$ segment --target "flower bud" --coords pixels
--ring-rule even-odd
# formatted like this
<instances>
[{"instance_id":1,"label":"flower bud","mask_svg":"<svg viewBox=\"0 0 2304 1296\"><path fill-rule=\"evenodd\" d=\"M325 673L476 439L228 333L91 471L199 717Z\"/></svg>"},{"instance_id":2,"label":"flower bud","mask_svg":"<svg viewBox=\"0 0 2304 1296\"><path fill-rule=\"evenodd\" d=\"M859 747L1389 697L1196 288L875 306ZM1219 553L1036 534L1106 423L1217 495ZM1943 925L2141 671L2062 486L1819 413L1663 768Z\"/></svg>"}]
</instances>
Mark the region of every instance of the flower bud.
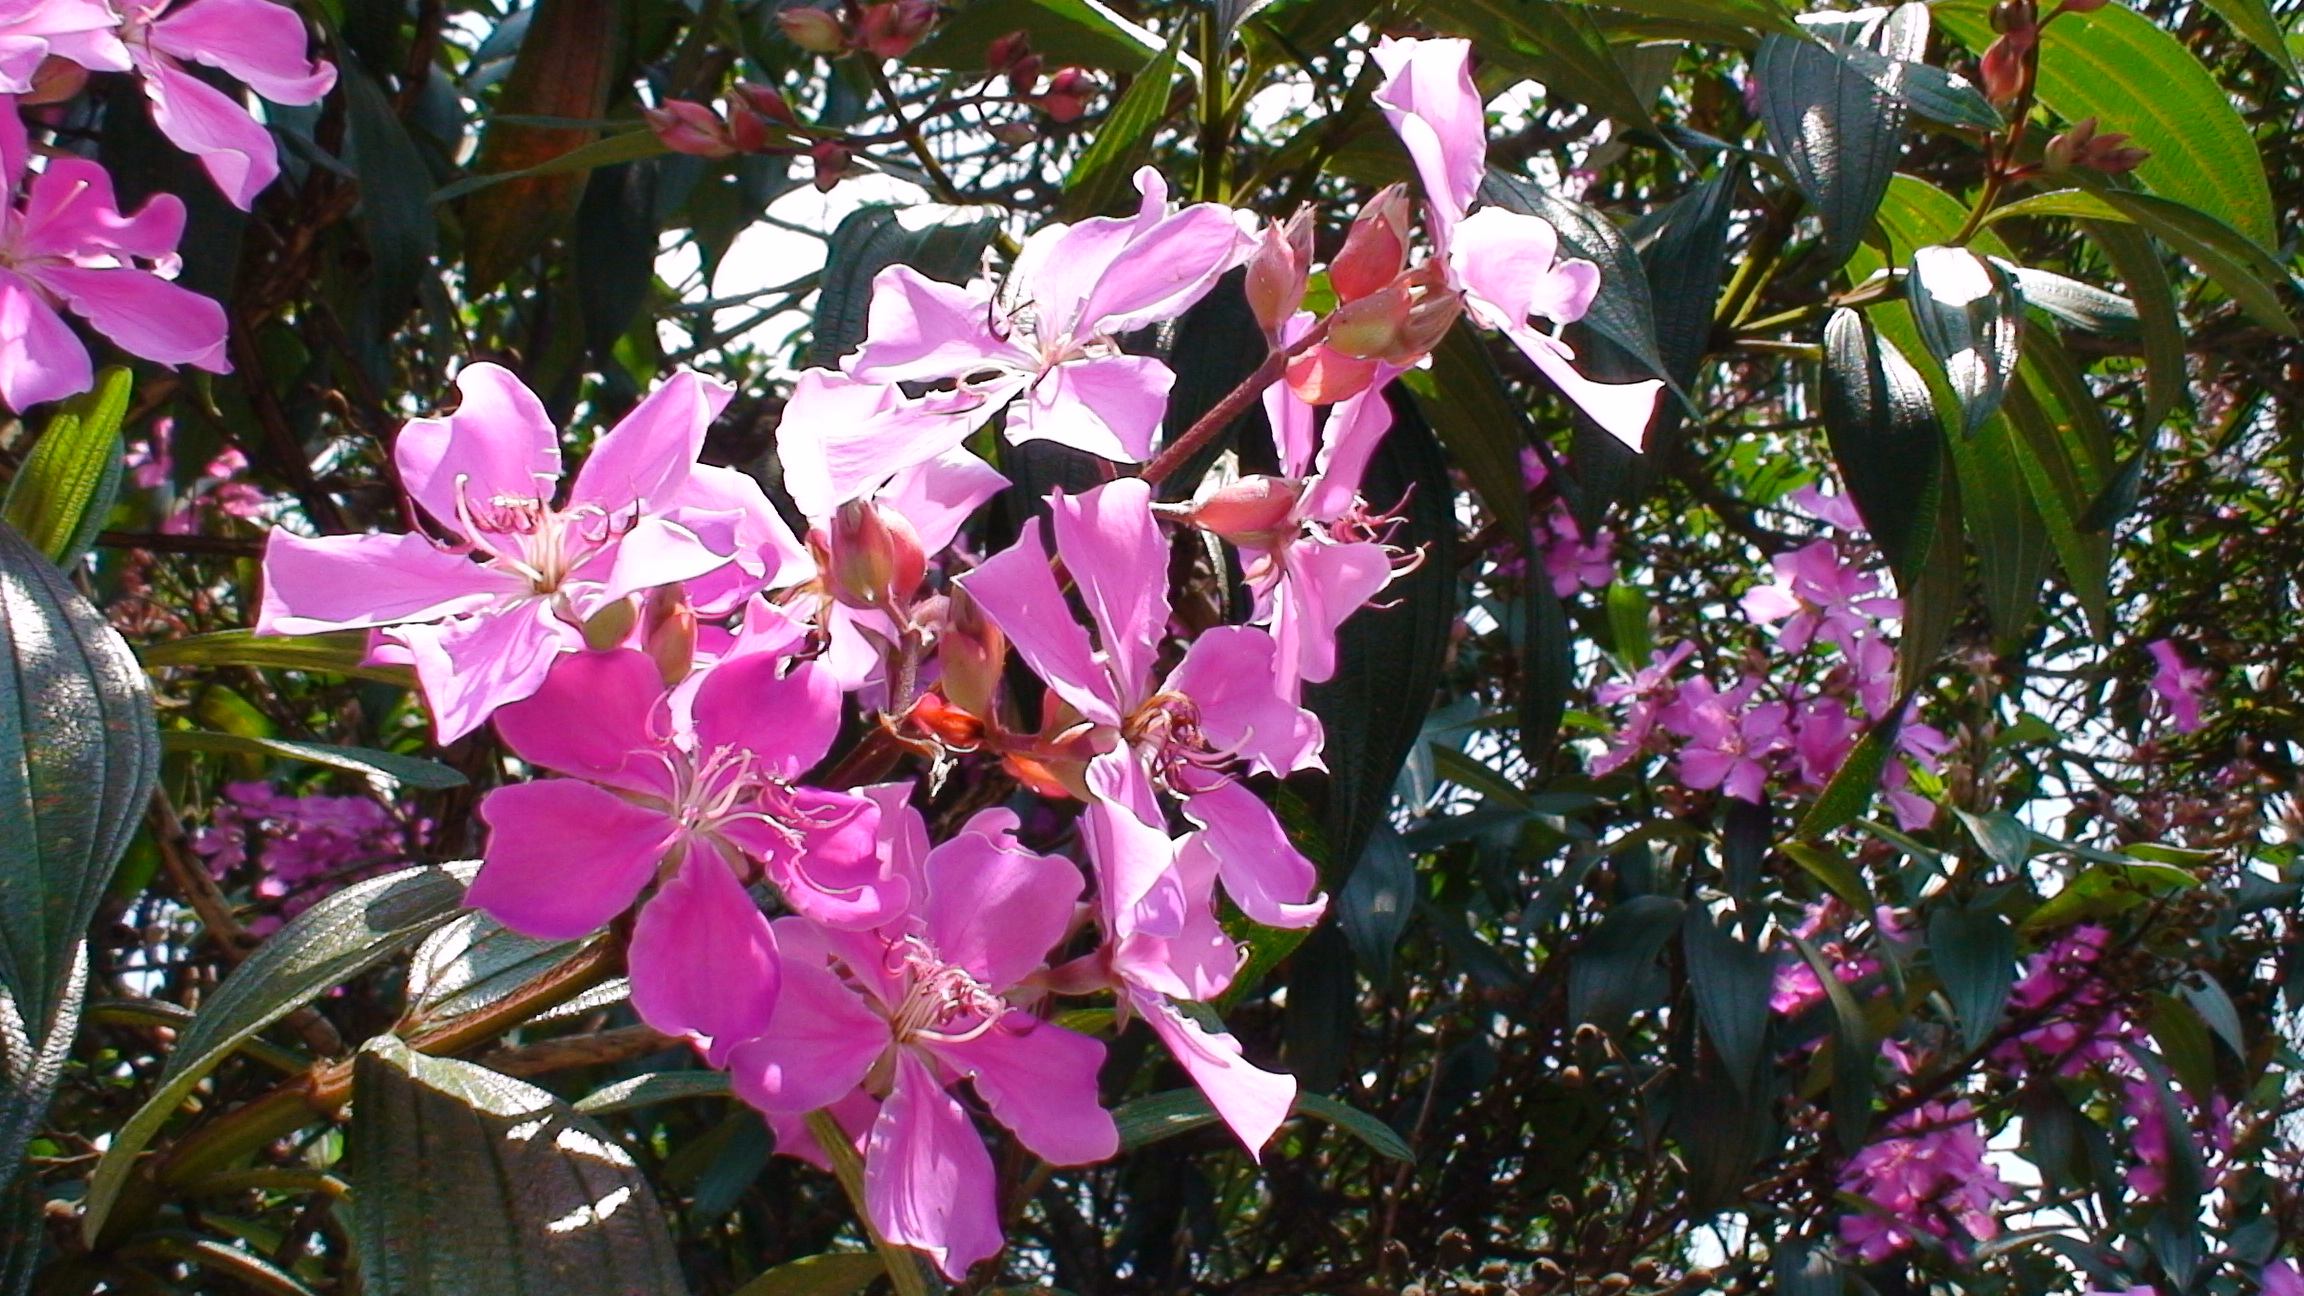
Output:
<instances>
[{"instance_id":1,"label":"flower bud","mask_svg":"<svg viewBox=\"0 0 2304 1296\"><path fill-rule=\"evenodd\" d=\"M1039 55L1028 55L1014 62L1006 71L1007 84L1012 95L1019 98L1030 98L1038 88L1044 68L1044 61Z\"/></svg>"},{"instance_id":2,"label":"flower bud","mask_svg":"<svg viewBox=\"0 0 2304 1296\"><path fill-rule=\"evenodd\" d=\"M797 126L798 119L788 100L775 88L739 79L732 88L732 96L768 122L784 126Z\"/></svg>"},{"instance_id":3,"label":"flower bud","mask_svg":"<svg viewBox=\"0 0 2304 1296\"><path fill-rule=\"evenodd\" d=\"M725 158L733 155L739 150L732 141L726 124L706 105L690 101L674 99L665 101L660 107L642 109L642 114L661 142L675 152L710 158Z\"/></svg>"},{"instance_id":4,"label":"flower bud","mask_svg":"<svg viewBox=\"0 0 2304 1296\"><path fill-rule=\"evenodd\" d=\"M1408 292L1400 286L1389 283L1375 291L1344 302L1330 316L1326 345L1342 355L1358 359L1373 358L1395 350L1401 330L1406 324L1412 302Z\"/></svg>"},{"instance_id":5,"label":"flower bud","mask_svg":"<svg viewBox=\"0 0 2304 1296\"><path fill-rule=\"evenodd\" d=\"M988 73L995 77L1010 73L1023 60L1032 56L1030 34L1027 30L1018 29L996 39L987 46L986 63Z\"/></svg>"},{"instance_id":6,"label":"flower bud","mask_svg":"<svg viewBox=\"0 0 2304 1296\"><path fill-rule=\"evenodd\" d=\"M1377 364L1374 360L1348 357L1325 345L1320 344L1290 359L1284 374L1290 389L1299 399L1313 405L1330 404L1347 399L1366 389L1373 379Z\"/></svg>"},{"instance_id":7,"label":"flower bud","mask_svg":"<svg viewBox=\"0 0 2304 1296\"><path fill-rule=\"evenodd\" d=\"M1381 359L1396 364L1411 364L1428 354L1445 336L1461 311L1462 299L1459 294L1441 287L1425 290L1413 299L1393 349L1381 355Z\"/></svg>"},{"instance_id":8,"label":"flower bud","mask_svg":"<svg viewBox=\"0 0 2304 1296\"><path fill-rule=\"evenodd\" d=\"M75 97L86 84L89 74L87 69L75 61L56 55L47 55L35 71L30 91L18 99L19 106L30 107L60 103Z\"/></svg>"},{"instance_id":9,"label":"flower bud","mask_svg":"<svg viewBox=\"0 0 2304 1296\"><path fill-rule=\"evenodd\" d=\"M625 642L638 620L638 612L632 599L628 597L602 606L586 619L581 628L581 633L587 648L595 650L604 650L620 646Z\"/></svg>"},{"instance_id":10,"label":"flower bud","mask_svg":"<svg viewBox=\"0 0 2304 1296\"><path fill-rule=\"evenodd\" d=\"M851 607L889 609L907 604L925 576L925 560L916 531L902 514L868 500L850 500L839 507L828 530L827 543L829 550L828 585L836 600Z\"/></svg>"},{"instance_id":11,"label":"flower bud","mask_svg":"<svg viewBox=\"0 0 2304 1296\"><path fill-rule=\"evenodd\" d=\"M960 585L952 585L938 646L944 695L957 707L976 717L992 716L1008 649L1004 635Z\"/></svg>"},{"instance_id":12,"label":"flower bud","mask_svg":"<svg viewBox=\"0 0 2304 1296\"><path fill-rule=\"evenodd\" d=\"M1312 255L1311 209L1302 206L1284 225L1269 225L1261 232L1259 244L1247 267L1245 292L1253 313L1269 339L1277 343L1281 328L1301 307L1306 290Z\"/></svg>"},{"instance_id":13,"label":"flower bud","mask_svg":"<svg viewBox=\"0 0 2304 1296\"><path fill-rule=\"evenodd\" d=\"M1980 59L1978 77L1982 91L1994 105L2006 106L2021 96L2026 80L2026 56L2036 40L2030 29L2004 35L1995 40Z\"/></svg>"},{"instance_id":14,"label":"flower bud","mask_svg":"<svg viewBox=\"0 0 2304 1296\"><path fill-rule=\"evenodd\" d=\"M675 582L649 590L640 617L642 648L655 663L666 687L673 686L685 679L693 669L698 619L681 582Z\"/></svg>"},{"instance_id":15,"label":"flower bud","mask_svg":"<svg viewBox=\"0 0 2304 1296\"><path fill-rule=\"evenodd\" d=\"M936 21L938 12L933 0L883 0L865 7L858 22L856 43L876 57L889 60L903 58L917 45Z\"/></svg>"},{"instance_id":16,"label":"flower bud","mask_svg":"<svg viewBox=\"0 0 2304 1296\"><path fill-rule=\"evenodd\" d=\"M2036 0L1997 0L1989 12L1990 24L1996 33L2028 33L2036 29L2038 22Z\"/></svg>"},{"instance_id":17,"label":"flower bud","mask_svg":"<svg viewBox=\"0 0 2304 1296\"><path fill-rule=\"evenodd\" d=\"M993 124L985 128L996 141L1011 148L1024 146L1038 137L1038 131L1030 121L1006 121Z\"/></svg>"},{"instance_id":18,"label":"flower bud","mask_svg":"<svg viewBox=\"0 0 2304 1296\"><path fill-rule=\"evenodd\" d=\"M835 140L821 140L810 147L809 153L815 168L813 183L819 191L828 191L853 171L853 150L843 142Z\"/></svg>"},{"instance_id":19,"label":"flower bud","mask_svg":"<svg viewBox=\"0 0 2304 1296\"><path fill-rule=\"evenodd\" d=\"M827 10L808 6L800 6L781 10L775 17L786 38L804 50L822 55L836 55L847 49L848 35L839 17Z\"/></svg>"},{"instance_id":20,"label":"flower bud","mask_svg":"<svg viewBox=\"0 0 2304 1296\"><path fill-rule=\"evenodd\" d=\"M1194 525L1245 548L1272 548L1285 532L1294 531L1293 521L1303 488L1297 483L1280 477L1257 475L1231 482L1194 504L1187 518Z\"/></svg>"},{"instance_id":21,"label":"flower bud","mask_svg":"<svg viewBox=\"0 0 2304 1296\"><path fill-rule=\"evenodd\" d=\"M1035 107L1056 122L1072 122L1084 115L1088 102L1099 90L1085 69L1067 66L1058 70L1050 79L1047 90L1032 101Z\"/></svg>"},{"instance_id":22,"label":"flower bud","mask_svg":"<svg viewBox=\"0 0 2304 1296\"><path fill-rule=\"evenodd\" d=\"M731 96L726 103L729 141L739 153L756 153L765 148L768 142L768 128L766 120L739 98Z\"/></svg>"},{"instance_id":23,"label":"flower bud","mask_svg":"<svg viewBox=\"0 0 2304 1296\"><path fill-rule=\"evenodd\" d=\"M1400 274L1406 263L1410 208L1405 185L1394 184L1376 194L1356 218L1343 247L1329 266L1330 282L1340 302L1351 302L1380 290Z\"/></svg>"},{"instance_id":24,"label":"flower bud","mask_svg":"<svg viewBox=\"0 0 2304 1296\"><path fill-rule=\"evenodd\" d=\"M2097 127L2097 117L2091 116L2081 120L2068 130L2052 137L2043 150L2044 158L2052 168L2068 168L2077 164L2082 152L2093 138Z\"/></svg>"}]
</instances>

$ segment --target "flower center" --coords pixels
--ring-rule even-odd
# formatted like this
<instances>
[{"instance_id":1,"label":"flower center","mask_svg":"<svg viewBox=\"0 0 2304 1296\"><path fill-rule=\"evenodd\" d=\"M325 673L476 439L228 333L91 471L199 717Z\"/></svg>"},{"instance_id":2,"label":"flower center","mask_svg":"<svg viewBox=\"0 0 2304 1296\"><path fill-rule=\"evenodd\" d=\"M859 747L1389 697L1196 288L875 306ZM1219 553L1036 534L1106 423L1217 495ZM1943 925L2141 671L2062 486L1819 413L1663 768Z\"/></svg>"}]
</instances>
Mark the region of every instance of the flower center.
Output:
<instances>
[{"instance_id":1,"label":"flower center","mask_svg":"<svg viewBox=\"0 0 2304 1296\"><path fill-rule=\"evenodd\" d=\"M963 1043L981 1036L998 1022L1007 1009L1007 1001L967 970L943 961L927 943L916 936L906 936L889 953L906 989L902 999L889 1013L891 1031L898 1043L919 1042Z\"/></svg>"},{"instance_id":2,"label":"flower center","mask_svg":"<svg viewBox=\"0 0 2304 1296\"><path fill-rule=\"evenodd\" d=\"M486 535L495 557L489 563L527 578L535 595L557 594L574 570L611 539L638 522L638 507L631 519L620 519L595 505L582 505L567 511L554 510L541 497L499 494L477 501L465 492L470 480L460 478L457 505L459 520L468 536Z\"/></svg>"}]
</instances>

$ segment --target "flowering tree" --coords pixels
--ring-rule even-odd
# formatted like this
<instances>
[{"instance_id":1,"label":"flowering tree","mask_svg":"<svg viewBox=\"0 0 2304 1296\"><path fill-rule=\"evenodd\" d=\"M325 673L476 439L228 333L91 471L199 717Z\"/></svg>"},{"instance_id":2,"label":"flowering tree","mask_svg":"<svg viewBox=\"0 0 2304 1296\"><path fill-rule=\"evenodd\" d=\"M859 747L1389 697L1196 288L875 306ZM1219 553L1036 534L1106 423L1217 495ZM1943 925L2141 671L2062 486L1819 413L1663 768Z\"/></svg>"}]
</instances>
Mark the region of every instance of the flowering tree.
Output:
<instances>
[{"instance_id":1,"label":"flowering tree","mask_svg":"<svg viewBox=\"0 0 2304 1296\"><path fill-rule=\"evenodd\" d=\"M0 648L0 1291L560 1294L955 1292L2304 1292L2304 946L2294 806L2297 340L2280 232L2304 212L2292 45L2270 5L1950 0L1802 14L1780 0L1203 0L842 0L0 1Z\"/></svg>"}]
</instances>

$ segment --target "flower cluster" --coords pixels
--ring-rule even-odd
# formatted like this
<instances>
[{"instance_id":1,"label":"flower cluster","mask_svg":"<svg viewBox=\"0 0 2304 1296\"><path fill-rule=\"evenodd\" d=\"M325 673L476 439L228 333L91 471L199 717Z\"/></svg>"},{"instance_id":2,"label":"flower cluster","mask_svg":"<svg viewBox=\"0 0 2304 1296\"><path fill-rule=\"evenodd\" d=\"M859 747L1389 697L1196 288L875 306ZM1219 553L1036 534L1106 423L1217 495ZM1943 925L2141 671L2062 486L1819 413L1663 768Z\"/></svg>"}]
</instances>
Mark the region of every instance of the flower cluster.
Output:
<instances>
[{"instance_id":1,"label":"flower cluster","mask_svg":"<svg viewBox=\"0 0 2304 1296\"><path fill-rule=\"evenodd\" d=\"M1855 538L1861 524L1848 500L1809 488L1795 493L1794 502L1835 533L1771 559L1773 582L1752 588L1740 603L1752 623L1775 626L1772 656L1753 662L1725 689L1705 677L1674 679L1695 649L1688 642L1665 648L1629 679L1603 684L1597 692L1602 705L1625 707L1624 720L1593 768L1605 774L1653 753L1670 752L1681 784L1758 804L1771 784L1787 795L1814 795L1830 781L1870 723L1885 718L1894 706L1895 649L1888 624L1901 616L1901 601L1886 592L1867 548ZM1934 817L1934 804L1911 787L1911 768L1896 760L1884 770L1885 795L1898 820L1907 828L1924 826ZM1939 730L1908 717L1896 730L1895 750L1916 768L1934 774L1951 743Z\"/></svg>"},{"instance_id":2,"label":"flower cluster","mask_svg":"<svg viewBox=\"0 0 2304 1296\"><path fill-rule=\"evenodd\" d=\"M1841 1168L1840 1190L1862 1200L1868 1209L1842 1217L1841 1235L1844 1242L1864 1263L1879 1263L1926 1235L1957 1248L1992 1238L1998 1230L1993 1207L2015 1193L1986 1162L1986 1146L1969 1103L1961 1099L1945 1103L1925 1103L1890 1122L1887 1137L1866 1146Z\"/></svg>"},{"instance_id":3,"label":"flower cluster","mask_svg":"<svg viewBox=\"0 0 2304 1296\"><path fill-rule=\"evenodd\" d=\"M91 72L132 73L149 99L154 122L164 136L199 160L229 201L245 210L280 171L272 136L241 101L190 69L194 64L223 71L273 103L314 104L335 83L334 67L309 59L306 24L293 8L270 0L44 0L0 5L0 402L17 411L89 389L91 359L62 314L75 314L130 353L162 363L228 372L225 313L217 303L172 284L186 211L175 195L158 194L132 215L119 210L111 176L93 160L61 153L37 165L23 110L72 98Z\"/></svg>"},{"instance_id":4,"label":"flower cluster","mask_svg":"<svg viewBox=\"0 0 2304 1296\"><path fill-rule=\"evenodd\" d=\"M228 783L208 825L193 833L191 846L221 882L253 866L250 888L262 911L248 923L249 930L263 935L336 888L376 872L403 865L411 856L423 826L410 824L372 796L287 795L262 782Z\"/></svg>"},{"instance_id":5,"label":"flower cluster","mask_svg":"<svg viewBox=\"0 0 2304 1296\"><path fill-rule=\"evenodd\" d=\"M566 940L611 927L627 942L633 1009L654 1028L686 1037L784 1130L786 1151L822 1154L797 1118L826 1110L859 1145L870 1222L957 1277L1002 1246L991 1160L958 1090L1041 1159L1064 1166L1112 1156L1118 1133L1096 1090L1104 1043L1052 1020L1059 996L1107 996L1119 1023L1144 1021L1253 1152L1291 1110L1294 1080L1255 1066L1205 1003L1230 987L1245 954L1220 919L1219 898L1259 925L1302 929L1324 912L1318 877L1254 784L1323 764L1323 732L1300 690L1333 674L1339 626L1413 561L1359 485L1393 418L1384 388L1460 313L1502 329L1574 398L1628 440L1645 428L1657 384L1592 384L1531 318L1576 319L1598 287L1593 266L1557 258L1554 232L1536 218L1471 206L1486 146L1464 41L1388 41L1377 54L1390 76L1379 96L1425 179L1430 255L1411 258L1404 190L1380 195L1329 269L1342 304L1325 320L1302 310L1312 250L1306 217L1273 228L1215 203L1174 207L1157 172L1141 171L1136 214L1049 226L1027 237L1006 276L948 285L895 265L876 278L863 344L838 367L801 374L776 436L785 487L805 527L796 535L749 475L696 462L706 431L732 393L692 373L673 376L599 439L564 486L559 435L536 397L505 368L468 365L453 414L409 422L394 443L396 472L426 530L392 535L270 536L260 632L372 629L377 658L412 664L444 743L492 722L504 748L541 777L491 790L478 810L490 833L469 902L526 935ZM1119 339L1182 314L1244 263L1271 355L1228 406L1266 399L1278 473L1213 483L1191 502L1159 502L1154 487L1230 415L1157 446L1175 373ZM980 558L967 521L1009 482L962 445L996 418L1007 441L1047 440L1113 463L1102 486L1016 502L1014 542ZM1231 544L1254 597L1240 625L1178 607L1171 585L1218 542ZM888 778L908 752L931 763L929 786Z\"/></svg>"}]
</instances>

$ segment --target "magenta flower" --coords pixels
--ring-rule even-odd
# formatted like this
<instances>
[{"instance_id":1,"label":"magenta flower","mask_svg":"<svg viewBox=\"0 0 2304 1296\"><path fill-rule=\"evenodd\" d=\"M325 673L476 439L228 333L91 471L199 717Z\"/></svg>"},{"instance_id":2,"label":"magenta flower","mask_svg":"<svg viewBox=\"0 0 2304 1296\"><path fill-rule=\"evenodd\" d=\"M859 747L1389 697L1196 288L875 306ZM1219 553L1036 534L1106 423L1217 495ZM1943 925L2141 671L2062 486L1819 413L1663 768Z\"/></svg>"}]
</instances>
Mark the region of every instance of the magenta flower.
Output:
<instances>
[{"instance_id":1,"label":"magenta flower","mask_svg":"<svg viewBox=\"0 0 2304 1296\"><path fill-rule=\"evenodd\" d=\"M1999 1227L1992 1208L2016 1194L1985 1161L1986 1144L1967 1101L1928 1102L1889 1123L1889 1136L1860 1150L1840 1171L1840 1190L1866 1199L1878 1210L1842 1216L1841 1237L1863 1263L1879 1263L1916 1242L1923 1233L1946 1242L1957 1251L1995 1236Z\"/></svg>"},{"instance_id":2,"label":"magenta flower","mask_svg":"<svg viewBox=\"0 0 2304 1296\"><path fill-rule=\"evenodd\" d=\"M52 51L51 38L102 32L112 28L118 21L106 0L0 0L0 95L23 95L34 91L37 73Z\"/></svg>"},{"instance_id":3,"label":"magenta flower","mask_svg":"<svg viewBox=\"0 0 2304 1296\"><path fill-rule=\"evenodd\" d=\"M1678 766L1682 782L1695 790L1718 788L1729 797L1759 804L1767 771L1767 759L1787 743L1788 708L1782 702L1751 703L1759 681L1748 679L1723 694L1715 691L1707 680L1697 679L1682 687L1677 702L1659 717L1659 721L1688 740L1679 753Z\"/></svg>"},{"instance_id":4,"label":"magenta flower","mask_svg":"<svg viewBox=\"0 0 2304 1296\"><path fill-rule=\"evenodd\" d=\"M192 364L219 374L231 369L225 355L226 315L217 303L166 281L160 272L173 273L185 218L183 203L172 195L155 195L133 216L120 213L109 174L93 161L74 157L50 158L40 171L29 173L30 149L24 125L12 102L0 101L0 332L0 401L17 411L87 390L94 379L87 349L58 312L67 309L131 353L168 365Z\"/></svg>"},{"instance_id":5,"label":"magenta flower","mask_svg":"<svg viewBox=\"0 0 2304 1296\"><path fill-rule=\"evenodd\" d=\"M1072 863L1026 850L1015 841L1016 816L1004 809L982 810L954 837L928 850L924 824L899 787L874 789L894 869L910 879L910 906L874 931L832 931L792 918L775 923L784 990L766 1031L732 1049L728 1063L739 1094L771 1116L851 1105L860 1091L881 1099L863 1146L866 1213L883 1238L926 1252L954 1280L1003 1247L992 1158L950 1086L968 1079L984 1108L1036 1155L1057 1166L1106 1160L1118 1150L1117 1128L1099 1102L1097 1077L1106 1049L1096 1040L1045 1021L1025 1009L1048 954L1071 930L1083 880Z\"/></svg>"},{"instance_id":6,"label":"magenta flower","mask_svg":"<svg viewBox=\"0 0 2304 1296\"><path fill-rule=\"evenodd\" d=\"M2292 1264L2285 1260L2275 1260L2263 1266L2259 1276L2261 1296L2304 1296L2304 1278Z\"/></svg>"},{"instance_id":7,"label":"magenta flower","mask_svg":"<svg viewBox=\"0 0 2304 1296\"><path fill-rule=\"evenodd\" d=\"M974 391L936 392L909 398L894 382L867 382L830 369L809 369L800 374L775 433L786 488L803 514L820 523L847 501L874 497L893 478L916 466L947 458L998 409L998 402Z\"/></svg>"},{"instance_id":8,"label":"magenta flower","mask_svg":"<svg viewBox=\"0 0 2304 1296\"><path fill-rule=\"evenodd\" d=\"M1504 333L1554 385L1601 426L1636 450L1641 447L1662 386L1657 380L1618 384L1593 381L1574 368L1575 352L1564 342L1531 323L1538 316L1566 325L1583 317L1599 287L1599 270L1588 261L1559 259L1557 231L1543 219L1491 206L1467 215L1486 169L1485 109L1469 72L1470 41L1459 39L1385 39L1374 54L1387 79L1374 97L1409 152L1425 188L1429 228L1452 288L1461 292L1466 310L1476 321Z\"/></svg>"},{"instance_id":9,"label":"magenta flower","mask_svg":"<svg viewBox=\"0 0 2304 1296\"><path fill-rule=\"evenodd\" d=\"M2150 686L2168 708L2171 722L2180 734L2194 732L2203 726L2202 699L2209 682L2209 673L2204 669L2186 664L2174 641L2164 638L2147 644L2147 650L2157 664Z\"/></svg>"},{"instance_id":10,"label":"magenta flower","mask_svg":"<svg viewBox=\"0 0 2304 1296\"><path fill-rule=\"evenodd\" d=\"M1657 724L1665 712L1677 705L1678 686L1671 677L1694 651L1693 642L1684 642L1653 652L1649 663L1636 671L1630 680L1605 682L1596 688L1596 700L1605 707L1631 702L1623 724L1609 740L1608 749L1593 762L1593 773L1604 775L1622 767L1648 747Z\"/></svg>"},{"instance_id":11,"label":"magenta flower","mask_svg":"<svg viewBox=\"0 0 2304 1296\"><path fill-rule=\"evenodd\" d=\"M292 7L269 0L122 0L118 25L50 40L51 50L93 71L136 72L151 103L154 122L171 143L197 157L228 200L245 211L278 174L277 148L268 131L239 100L192 74L186 63L219 68L271 102L289 105L315 104L335 84L335 67L308 57L309 37L302 17Z\"/></svg>"},{"instance_id":12,"label":"magenta flower","mask_svg":"<svg viewBox=\"0 0 2304 1296\"><path fill-rule=\"evenodd\" d=\"M1820 539L1792 552L1776 554L1771 560L1776 582L1748 590L1741 601L1746 615L1757 623L1785 622L1776 640L1786 651L1799 652L1820 638L1854 655L1857 643L1875 629L1877 619L1901 616L1901 600L1882 594L1879 576L1846 560L1837 542Z\"/></svg>"},{"instance_id":13,"label":"magenta flower","mask_svg":"<svg viewBox=\"0 0 2304 1296\"><path fill-rule=\"evenodd\" d=\"M1120 351L1118 336L1179 316L1205 295L1220 275L1247 258L1255 245L1231 209L1207 202L1168 212L1165 184L1150 167L1136 174L1143 204L1134 219L1100 218L1045 227L1026 240L1003 289L982 278L962 287L940 283L900 264L883 270L874 281L866 342L843 366L851 377L875 383L961 380L961 388L992 408L1008 405L1006 432L1011 440L1049 439L1112 460L1147 460L1175 375L1161 360Z\"/></svg>"},{"instance_id":14,"label":"magenta flower","mask_svg":"<svg viewBox=\"0 0 2304 1296\"><path fill-rule=\"evenodd\" d=\"M393 452L402 484L430 520L461 543L447 548L419 534L301 537L277 528L269 536L257 633L300 634L343 628L387 627L383 637L405 649L421 680L443 743L467 734L499 706L534 694L559 655L582 647L581 623L600 609L637 591L704 576L749 553L796 548L755 487L747 494L727 479L741 474L694 464L707 427L730 397L730 389L692 373L675 374L598 440L563 503L552 503L561 470L558 438L539 401L509 370L475 362L457 377L462 405L447 417L411 420Z\"/></svg>"},{"instance_id":15,"label":"magenta flower","mask_svg":"<svg viewBox=\"0 0 2304 1296\"><path fill-rule=\"evenodd\" d=\"M658 888L640 909L629 949L633 1004L643 1020L660 1031L699 1038L717 1062L732 1046L765 1030L776 1001L779 971L771 929L745 887L764 876L793 909L819 922L861 927L880 922L906 902L904 882L891 877L875 843L879 810L868 798L796 785L794 780L823 757L839 728L840 694L820 668L762 653L728 659L668 692L654 662L639 652L623 649L565 656L533 695L500 710L496 727L521 759L568 776L496 788L479 805L490 835L467 901L515 931L542 939L571 939L590 933L633 906L652 881Z\"/></svg>"}]
</instances>

